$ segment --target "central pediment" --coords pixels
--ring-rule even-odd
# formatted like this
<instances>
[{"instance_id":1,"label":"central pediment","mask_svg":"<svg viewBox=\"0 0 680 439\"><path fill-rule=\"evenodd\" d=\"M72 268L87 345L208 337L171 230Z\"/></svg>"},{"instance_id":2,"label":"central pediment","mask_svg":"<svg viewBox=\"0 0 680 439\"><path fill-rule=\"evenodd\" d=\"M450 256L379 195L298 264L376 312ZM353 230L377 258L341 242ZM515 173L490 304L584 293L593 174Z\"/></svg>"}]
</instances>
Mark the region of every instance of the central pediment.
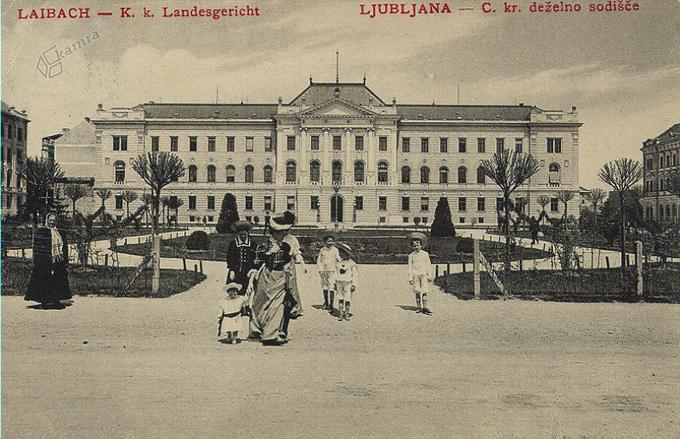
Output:
<instances>
[{"instance_id":1,"label":"central pediment","mask_svg":"<svg viewBox=\"0 0 680 439\"><path fill-rule=\"evenodd\" d=\"M301 111L297 114L302 116L311 117L317 116L320 117L343 117L372 116L376 114L369 110L338 98L331 100Z\"/></svg>"}]
</instances>

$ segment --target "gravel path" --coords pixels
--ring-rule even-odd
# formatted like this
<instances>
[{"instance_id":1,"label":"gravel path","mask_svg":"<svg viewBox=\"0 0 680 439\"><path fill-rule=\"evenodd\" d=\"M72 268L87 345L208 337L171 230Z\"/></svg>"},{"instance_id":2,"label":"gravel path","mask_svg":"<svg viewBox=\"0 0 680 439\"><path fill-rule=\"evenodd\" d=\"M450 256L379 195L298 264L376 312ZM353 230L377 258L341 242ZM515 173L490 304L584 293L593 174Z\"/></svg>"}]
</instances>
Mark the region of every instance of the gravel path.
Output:
<instances>
[{"instance_id":1,"label":"gravel path","mask_svg":"<svg viewBox=\"0 0 680 439\"><path fill-rule=\"evenodd\" d=\"M223 263L203 262L208 279L187 292L167 299L120 299L76 296L74 305L60 312L29 309L20 297L2 297L2 438L82 438L381 437L545 438L560 437L680 437L680 306L651 304L578 304L517 301L463 302L437 292L430 295L434 316L422 316L408 310L412 303L403 266L360 266L360 286L352 305L352 322L339 322L314 306L321 299L314 267L300 277L306 314L291 325L291 342L283 347L265 347L251 341L229 347L215 342L217 304L221 294Z\"/></svg>"}]
</instances>

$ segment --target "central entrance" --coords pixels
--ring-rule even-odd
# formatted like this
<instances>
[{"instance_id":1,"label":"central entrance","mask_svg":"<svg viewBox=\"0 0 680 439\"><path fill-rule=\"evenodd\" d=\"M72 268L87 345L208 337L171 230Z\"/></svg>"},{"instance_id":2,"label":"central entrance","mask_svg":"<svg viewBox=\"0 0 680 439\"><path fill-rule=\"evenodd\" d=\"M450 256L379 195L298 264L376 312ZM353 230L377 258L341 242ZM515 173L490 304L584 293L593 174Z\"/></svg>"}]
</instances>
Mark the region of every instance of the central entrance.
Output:
<instances>
[{"instance_id":1,"label":"central entrance","mask_svg":"<svg viewBox=\"0 0 680 439\"><path fill-rule=\"evenodd\" d=\"M343 222L343 201L342 197L336 194L331 197L331 201L330 205L331 211L331 222L338 223Z\"/></svg>"}]
</instances>

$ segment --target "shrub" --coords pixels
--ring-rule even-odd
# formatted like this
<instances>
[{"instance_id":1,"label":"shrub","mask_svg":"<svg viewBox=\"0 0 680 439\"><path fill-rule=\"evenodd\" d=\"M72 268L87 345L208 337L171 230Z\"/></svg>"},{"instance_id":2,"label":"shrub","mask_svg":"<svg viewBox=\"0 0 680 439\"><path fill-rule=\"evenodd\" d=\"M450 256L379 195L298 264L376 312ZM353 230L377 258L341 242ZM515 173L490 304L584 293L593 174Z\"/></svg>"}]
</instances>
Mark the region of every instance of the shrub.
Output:
<instances>
[{"instance_id":1,"label":"shrub","mask_svg":"<svg viewBox=\"0 0 680 439\"><path fill-rule=\"evenodd\" d=\"M208 250L209 248L210 239L206 232L200 231L195 231L187 238L186 243L186 248L189 250Z\"/></svg>"},{"instance_id":2,"label":"shrub","mask_svg":"<svg viewBox=\"0 0 680 439\"><path fill-rule=\"evenodd\" d=\"M221 209L216 227L216 231L219 233L231 233L231 227L232 223L239 220L239 216L236 198L232 193L226 193L223 199Z\"/></svg>"},{"instance_id":3,"label":"shrub","mask_svg":"<svg viewBox=\"0 0 680 439\"><path fill-rule=\"evenodd\" d=\"M455 236L456 232L453 224L449 204L447 198L444 197L440 198L436 207L434 220L431 227L431 237L448 237Z\"/></svg>"}]
</instances>

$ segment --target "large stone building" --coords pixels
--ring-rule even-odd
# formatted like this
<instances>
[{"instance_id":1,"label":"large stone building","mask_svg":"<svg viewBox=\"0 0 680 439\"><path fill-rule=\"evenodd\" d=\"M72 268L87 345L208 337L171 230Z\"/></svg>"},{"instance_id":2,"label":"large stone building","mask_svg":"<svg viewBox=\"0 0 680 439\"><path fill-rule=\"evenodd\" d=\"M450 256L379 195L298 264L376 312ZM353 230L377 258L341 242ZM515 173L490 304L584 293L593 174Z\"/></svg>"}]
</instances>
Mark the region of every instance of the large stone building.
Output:
<instances>
[{"instance_id":1,"label":"large stone building","mask_svg":"<svg viewBox=\"0 0 680 439\"><path fill-rule=\"evenodd\" d=\"M26 194L26 187L17 170L26 160L27 154L27 132L29 120L25 111L20 111L2 101L2 183L2 216L16 214L19 207L24 203Z\"/></svg>"},{"instance_id":2,"label":"large stone building","mask_svg":"<svg viewBox=\"0 0 680 439\"><path fill-rule=\"evenodd\" d=\"M674 125L656 137L643 142L642 150L644 167L644 195L641 201L645 218L667 223L679 221L678 209L680 202L678 198L667 191L667 180L671 171L680 171L680 123Z\"/></svg>"},{"instance_id":3,"label":"large stone building","mask_svg":"<svg viewBox=\"0 0 680 439\"><path fill-rule=\"evenodd\" d=\"M411 225L418 216L424 224L432 221L437 200L447 196L456 226L495 226L498 187L478 172L479 160L490 157L499 149L508 148L532 154L540 161L541 171L512 195L526 199L530 213L540 212L536 197L543 194L552 197L559 189L578 190L579 124L576 111L549 111L526 105L407 105L384 101L363 83L315 83L310 79L309 86L286 104L280 97L277 104L163 104L150 102L131 108L99 108L89 119L94 128L94 165L77 176L95 176L96 187L107 187L117 193L129 189L142 193L146 188L131 168L131 158L149 151L170 151L179 154L188 169L184 178L166 188L163 194L184 199L178 221L216 223L224 194L235 194L242 217L261 220L273 210L294 210L301 224L347 227L355 225ZM107 208L123 215L123 201L117 196ZM579 199L569 205L569 215L579 216ZM551 209L556 216L563 213L555 198ZM56 141L56 150L69 147L62 137Z\"/></svg>"}]
</instances>

